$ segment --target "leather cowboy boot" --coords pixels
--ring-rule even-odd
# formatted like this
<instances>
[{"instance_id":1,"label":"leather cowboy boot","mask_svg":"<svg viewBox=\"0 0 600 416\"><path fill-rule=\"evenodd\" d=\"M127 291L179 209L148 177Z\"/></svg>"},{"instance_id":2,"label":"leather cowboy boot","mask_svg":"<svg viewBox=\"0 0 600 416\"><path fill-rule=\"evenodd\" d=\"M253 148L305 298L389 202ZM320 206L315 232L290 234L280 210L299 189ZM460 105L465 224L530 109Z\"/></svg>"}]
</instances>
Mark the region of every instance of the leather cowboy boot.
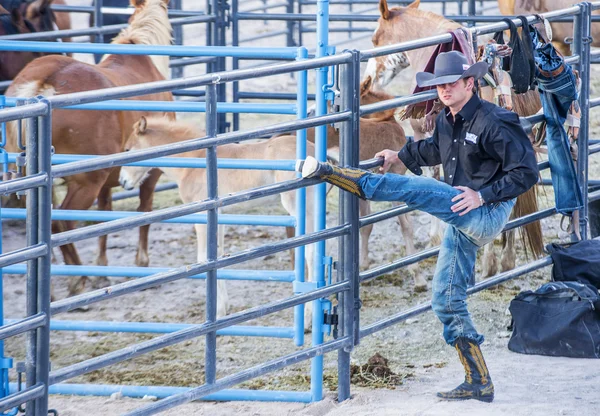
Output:
<instances>
[{"instance_id":1,"label":"leather cowboy boot","mask_svg":"<svg viewBox=\"0 0 600 416\"><path fill-rule=\"evenodd\" d=\"M323 180L355 195L363 199L366 199L363 191L358 182L361 177L368 174L368 172L354 168L343 168L327 162L319 162L313 157L309 156L303 161L298 161L296 165L296 171L302 172L302 178L311 178L318 177Z\"/></svg>"},{"instance_id":2,"label":"leather cowboy boot","mask_svg":"<svg viewBox=\"0 0 600 416\"><path fill-rule=\"evenodd\" d=\"M446 400L463 400L474 399L486 402L492 402L494 398L494 387L481 351L477 343L461 336L457 341L455 347L465 370L465 381L453 390L446 392L438 392L437 396Z\"/></svg>"}]
</instances>

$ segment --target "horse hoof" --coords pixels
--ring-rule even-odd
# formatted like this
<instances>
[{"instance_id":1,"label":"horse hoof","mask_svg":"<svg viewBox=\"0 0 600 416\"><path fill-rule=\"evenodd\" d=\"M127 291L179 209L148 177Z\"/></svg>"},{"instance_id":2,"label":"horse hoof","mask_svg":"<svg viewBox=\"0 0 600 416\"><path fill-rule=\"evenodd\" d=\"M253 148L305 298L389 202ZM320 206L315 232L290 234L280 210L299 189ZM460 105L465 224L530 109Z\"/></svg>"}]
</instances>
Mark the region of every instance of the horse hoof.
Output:
<instances>
[{"instance_id":1,"label":"horse hoof","mask_svg":"<svg viewBox=\"0 0 600 416\"><path fill-rule=\"evenodd\" d=\"M136 260L135 262L136 266L141 267L148 267L149 263L149 259L148 257L142 258L138 256L137 258L136 256Z\"/></svg>"},{"instance_id":2,"label":"horse hoof","mask_svg":"<svg viewBox=\"0 0 600 416\"><path fill-rule=\"evenodd\" d=\"M96 260L96 265L99 266L107 266L108 264L107 258L104 256L100 257L99 256Z\"/></svg>"},{"instance_id":3,"label":"horse hoof","mask_svg":"<svg viewBox=\"0 0 600 416\"><path fill-rule=\"evenodd\" d=\"M110 286L112 284L109 278L104 276L101 276L96 278L92 279L92 288L97 289L98 289Z\"/></svg>"}]
</instances>

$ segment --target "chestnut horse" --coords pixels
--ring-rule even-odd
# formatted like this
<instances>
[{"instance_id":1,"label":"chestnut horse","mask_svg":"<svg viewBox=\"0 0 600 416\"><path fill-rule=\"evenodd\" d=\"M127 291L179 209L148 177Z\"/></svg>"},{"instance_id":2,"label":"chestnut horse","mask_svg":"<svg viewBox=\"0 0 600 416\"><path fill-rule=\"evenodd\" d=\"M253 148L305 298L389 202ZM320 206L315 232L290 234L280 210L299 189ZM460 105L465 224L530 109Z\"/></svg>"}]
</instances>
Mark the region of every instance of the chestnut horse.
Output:
<instances>
[{"instance_id":1,"label":"chestnut horse","mask_svg":"<svg viewBox=\"0 0 600 416\"><path fill-rule=\"evenodd\" d=\"M501 13L505 15L524 15L539 14L572 7L577 2L573 0L498 0L498 5ZM565 42L566 38L573 37L573 23L563 22L551 22L550 25L552 29L552 42L556 49L565 56L571 55L570 45ZM592 46L600 47L600 24L592 22L591 25ZM600 11L596 10L591 13L595 15L600 14Z\"/></svg>"},{"instance_id":2,"label":"chestnut horse","mask_svg":"<svg viewBox=\"0 0 600 416\"><path fill-rule=\"evenodd\" d=\"M64 30L71 29L71 22L68 13L55 13L50 9L51 3L65 5L64 0L39 0L32 2L28 2L24 0L0 0L0 36L8 35L32 33L45 31ZM12 80L26 65L34 59L43 55L42 53L28 52L0 51L0 81ZM64 41L71 41L65 37Z\"/></svg>"},{"instance_id":3,"label":"chestnut horse","mask_svg":"<svg viewBox=\"0 0 600 416\"><path fill-rule=\"evenodd\" d=\"M406 7L396 7L389 9L386 0L380 0L379 7L381 17L378 22L378 26L373 35L372 40L375 47L420 39L424 37L439 35L458 29L461 25L429 11L424 11L419 9L420 0L415 1ZM382 64L386 56L373 59L368 65L367 75L378 81L378 86L383 87L382 81L390 81L399 70ZM533 256L539 256L543 251L543 239L540 222L536 222L525 227L525 231ZM535 195L535 187L517 198L517 202L513 214L523 215L537 211L537 201ZM406 52L412 67L416 71L422 71L437 46L433 46ZM514 268L516 258L513 239L509 239L502 252L502 263L503 271ZM493 245L486 245L484 257L484 275L490 275L495 274L496 258L493 253ZM528 116L536 113L541 107L539 100L532 102L522 108L518 115ZM411 124L415 131L415 139L421 139L426 137L427 130L422 123L411 119ZM384 76L376 71L388 71L392 75ZM412 79L411 92L416 86L416 80ZM513 102L520 101L513 94Z\"/></svg>"},{"instance_id":4,"label":"chestnut horse","mask_svg":"<svg viewBox=\"0 0 600 416\"><path fill-rule=\"evenodd\" d=\"M16 78L7 91L7 96L18 97L50 96L164 80L168 73L168 56L106 55L99 65L91 65L64 56L52 55L39 58L28 64ZM107 155L121 152L136 120L149 113L138 111L112 111L54 110L52 120L52 142L57 154L80 154ZM136 8L130 24L112 43L123 44L168 45L172 42L171 27L167 14L167 0L131 0ZM66 177L67 193L60 207L66 209L84 210L90 208L97 197L99 210L111 210L111 188L118 185L119 168L112 168ZM154 170L141 189L139 211L151 211L154 187L160 175L160 171ZM149 226L140 227L140 240L135 264L141 266L148 266L147 243ZM60 246L65 262L71 265L82 264L73 244ZM7 129L7 151L16 151L16 122L10 122ZM82 292L89 280L85 275L68 285L70 295ZM169 101L173 99L171 93L158 93L130 99ZM61 232L74 228L74 221L58 221L53 223L53 232ZM102 236L97 264L106 266L106 236ZM174 114L169 112L169 117L174 118ZM105 284L108 279L100 279Z\"/></svg>"},{"instance_id":5,"label":"chestnut horse","mask_svg":"<svg viewBox=\"0 0 600 416\"><path fill-rule=\"evenodd\" d=\"M185 122L168 120L163 117L142 117L135 125L125 146L125 150L136 150L175 143L205 136L204 132ZM272 138L264 141L229 144L218 146L218 154L220 158L275 160L287 159L292 160L296 159L296 136L287 135ZM292 171L229 169L221 169L218 174L218 189L221 196L253 188L295 179L297 174ZM181 199L185 203L204 200L208 198L206 170L190 168L161 168L169 179L177 182ZM244 203L244 207L280 203L290 215L296 216L296 192L292 191L266 198L262 198ZM124 188L129 190L144 184L150 168L125 166L121 170L119 181ZM207 249L206 224L195 224L197 239L197 262L206 261ZM228 298L224 280L218 280L217 312L220 317L226 314ZM306 233L312 232L313 223L312 208L313 190L310 186L307 190L306 217ZM306 245L306 255L309 281L313 272L312 262L313 256L313 245ZM206 149L180 153L179 157L206 158ZM219 255L223 255L223 226L219 226ZM308 155L314 155L314 146L308 142L307 151ZM306 307L306 316L310 315L310 308Z\"/></svg>"}]
</instances>

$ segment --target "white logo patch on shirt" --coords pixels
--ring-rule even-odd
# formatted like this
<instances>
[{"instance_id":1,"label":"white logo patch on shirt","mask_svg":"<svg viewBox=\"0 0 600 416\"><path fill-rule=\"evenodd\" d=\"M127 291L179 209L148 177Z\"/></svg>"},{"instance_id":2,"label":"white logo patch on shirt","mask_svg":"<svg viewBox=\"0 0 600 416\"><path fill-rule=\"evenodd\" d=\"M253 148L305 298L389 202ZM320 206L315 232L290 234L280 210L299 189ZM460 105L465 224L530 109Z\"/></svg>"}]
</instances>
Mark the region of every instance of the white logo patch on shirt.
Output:
<instances>
[{"instance_id":1,"label":"white logo patch on shirt","mask_svg":"<svg viewBox=\"0 0 600 416\"><path fill-rule=\"evenodd\" d=\"M466 133L465 140L471 143L476 144L477 142L478 136L475 135L471 133Z\"/></svg>"}]
</instances>

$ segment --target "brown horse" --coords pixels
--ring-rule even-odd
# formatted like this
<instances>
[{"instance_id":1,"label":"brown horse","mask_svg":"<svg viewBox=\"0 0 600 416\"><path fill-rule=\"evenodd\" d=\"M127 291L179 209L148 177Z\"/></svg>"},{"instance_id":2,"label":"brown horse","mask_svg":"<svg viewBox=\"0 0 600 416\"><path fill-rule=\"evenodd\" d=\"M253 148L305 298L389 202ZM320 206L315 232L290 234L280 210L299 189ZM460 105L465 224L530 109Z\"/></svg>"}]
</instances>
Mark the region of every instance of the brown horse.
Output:
<instances>
[{"instance_id":1,"label":"brown horse","mask_svg":"<svg viewBox=\"0 0 600 416\"><path fill-rule=\"evenodd\" d=\"M571 0L498 0L500 12L505 15L526 15L539 14L571 7L578 2ZM552 34L552 42L556 49L560 51L565 56L571 55L570 45L565 42L566 38L573 37L573 24L565 22L551 22ZM592 46L600 47L600 23L591 23L591 34L593 39ZM600 14L599 10L591 12L596 15Z\"/></svg>"},{"instance_id":2,"label":"brown horse","mask_svg":"<svg viewBox=\"0 0 600 416\"><path fill-rule=\"evenodd\" d=\"M39 58L28 64L16 78L7 91L8 96L18 97L49 96L164 80L168 72L168 56L106 55L99 65L86 64L64 56L51 55ZM82 154L105 155L121 152L134 123L147 112L67 110L54 110L52 120L52 141L57 154ZM172 42L171 27L167 14L167 0L132 0L132 5L136 7L130 26L123 30L113 43L125 44L168 45ZM66 178L67 192L60 209L87 210L97 197L99 210L111 210L111 188L118 185L119 167L80 174ZM160 171L154 170L141 189L139 211L151 211L154 187L160 175ZM149 226L140 227L140 240L135 264L141 266L148 266L147 244ZM61 247L65 263L72 265L82 264L75 248L70 244ZM16 151L16 121L8 124L8 151ZM84 276L68 285L70 294L81 293L89 279ZM169 93L158 93L130 99L170 101L173 96ZM53 222L53 232L60 232L74 228L74 222L70 221ZM96 264L106 265L106 236L100 238L100 252ZM169 112L169 117L174 118L174 114Z\"/></svg>"},{"instance_id":3,"label":"brown horse","mask_svg":"<svg viewBox=\"0 0 600 416\"><path fill-rule=\"evenodd\" d=\"M32 2L28 2L24 0L0 0L0 36L17 34L21 34L59 30L66 30L71 29L71 23L68 13L54 13L50 7L52 3L64 5L64 0L39 0ZM0 51L0 81L12 80L26 65L34 59L43 55L42 53L28 52ZM65 37L64 41L71 41Z\"/></svg>"},{"instance_id":4,"label":"brown horse","mask_svg":"<svg viewBox=\"0 0 600 416\"><path fill-rule=\"evenodd\" d=\"M433 36L443 34L461 27L461 25L434 13L419 9L420 0L415 1L406 7L400 7L388 8L387 0L380 0L379 7L381 17L378 22L378 26L373 35L372 40L375 47L415 40L428 36ZM406 52L412 67L416 72L424 69L436 46L436 45ZM525 230L529 244L534 256L540 255L543 251L543 241L540 223L536 222L527 226ZM513 214L523 215L537 211L537 201L535 197L535 188L518 197ZM510 239L502 253L502 265L504 270L514 268L515 257L514 246ZM484 256L485 270L486 275L495 274L494 268L496 264L492 246L488 245ZM415 131L415 139L420 139L426 136L427 130L422 122L411 120L411 124ZM538 99L525 106L519 114L525 116L535 114L541 107ZM379 87L383 87L381 80L389 81L394 77L369 73L365 74L379 81ZM377 63L370 63L369 68L383 68L387 71L398 73L397 69L386 67ZM411 91L416 87L416 80L412 80ZM513 103L520 100L513 94ZM381 60L386 58L381 56L375 60Z\"/></svg>"},{"instance_id":5,"label":"brown horse","mask_svg":"<svg viewBox=\"0 0 600 416\"><path fill-rule=\"evenodd\" d=\"M168 120L162 117L142 117L135 125L126 144L126 150L136 150L175 143L204 136L206 134L189 123ZM227 144L218 147L218 154L220 158L271 160L296 159L296 137L288 135L275 137L268 140L253 143ZM262 186L295 179L295 172L289 171L229 169L221 169L218 174L218 188L220 196ZM170 180L176 181L182 201L186 203L203 200L208 198L206 170L190 168L161 168ZM292 191L273 196L243 203L245 208L249 205L281 204L290 215L296 216L296 192ZM125 189L132 189L144 183L150 169L146 167L132 167L128 166L121 169L119 181ZM205 262L207 253L206 224L195 224L197 239L197 262ZM219 317L226 314L228 298L224 280L218 280L218 291L217 308ZM310 186L307 190L306 217L306 232L311 233L313 225L312 207L313 191ZM313 250L312 245L307 245L306 252L309 281L313 272L312 262ZM206 158L206 149L181 153L179 157ZM219 226L219 244L220 256L224 247L223 226ZM308 155L314 155L314 146L308 142L307 151ZM310 315L310 308L306 307L307 315Z\"/></svg>"}]
</instances>

